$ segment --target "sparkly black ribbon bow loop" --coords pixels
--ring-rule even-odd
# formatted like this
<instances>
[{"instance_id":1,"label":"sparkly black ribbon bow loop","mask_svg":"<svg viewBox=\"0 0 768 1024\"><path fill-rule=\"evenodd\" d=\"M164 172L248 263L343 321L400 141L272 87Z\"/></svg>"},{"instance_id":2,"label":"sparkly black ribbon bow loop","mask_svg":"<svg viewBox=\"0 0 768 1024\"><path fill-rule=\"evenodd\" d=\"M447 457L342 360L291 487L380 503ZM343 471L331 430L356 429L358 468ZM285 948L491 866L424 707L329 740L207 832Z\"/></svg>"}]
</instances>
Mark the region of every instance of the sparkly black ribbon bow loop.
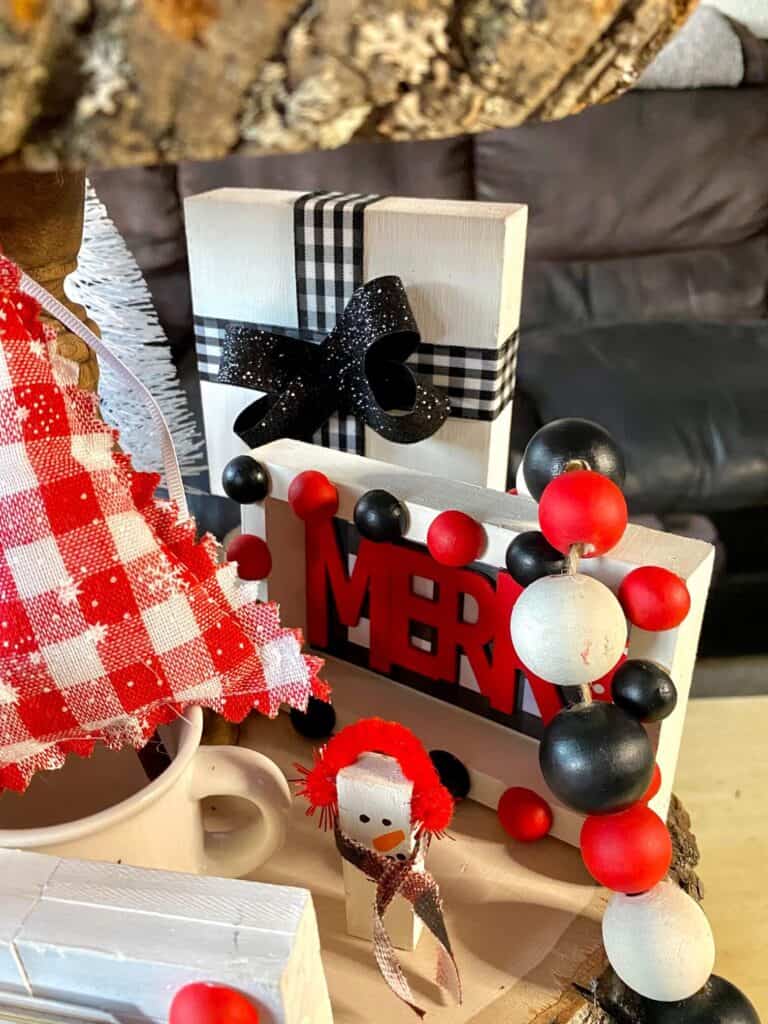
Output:
<instances>
[{"instance_id":1,"label":"sparkly black ribbon bow loop","mask_svg":"<svg viewBox=\"0 0 768 1024\"><path fill-rule=\"evenodd\" d=\"M421 339L402 281L397 276L384 276L369 281L354 292L334 328L319 344L304 340L298 331L291 337L270 329L245 325L230 325L226 328L218 377L219 382L267 392L238 415L233 430L251 448L284 437L308 441L333 413L355 416L386 440L405 445L431 437L450 415L448 397L413 373L405 361L416 351Z\"/></svg>"}]
</instances>

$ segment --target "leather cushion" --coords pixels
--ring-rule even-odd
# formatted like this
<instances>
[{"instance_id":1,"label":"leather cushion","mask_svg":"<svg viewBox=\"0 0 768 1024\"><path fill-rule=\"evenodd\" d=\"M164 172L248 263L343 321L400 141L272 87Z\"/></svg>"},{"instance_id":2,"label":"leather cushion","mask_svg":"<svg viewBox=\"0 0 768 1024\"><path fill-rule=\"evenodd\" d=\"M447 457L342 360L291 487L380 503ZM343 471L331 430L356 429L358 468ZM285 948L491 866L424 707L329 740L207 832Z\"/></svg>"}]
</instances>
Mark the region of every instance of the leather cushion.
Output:
<instances>
[{"instance_id":1,"label":"leather cushion","mask_svg":"<svg viewBox=\"0 0 768 1024\"><path fill-rule=\"evenodd\" d=\"M768 189L758 169L768 167L768 88L744 88L659 92L631 92L615 101L553 123L531 124L476 137L475 160L477 197L486 200L529 203L529 258L569 260L701 248L738 242L764 231L768 222Z\"/></svg>"},{"instance_id":2,"label":"leather cushion","mask_svg":"<svg viewBox=\"0 0 768 1024\"><path fill-rule=\"evenodd\" d=\"M762 235L731 246L633 257L588 261L556 262L529 261L525 270L522 323L531 326L564 323L611 323L652 319L673 319L741 321L763 319L768 312L768 235Z\"/></svg>"},{"instance_id":3,"label":"leather cushion","mask_svg":"<svg viewBox=\"0 0 768 1024\"><path fill-rule=\"evenodd\" d=\"M535 403L544 422L563 416L582 416L598 419L623 445L628 467L626 491L633 511L682 512L744 507L768 502L768 402L766 398L766 367L768 363L768 324L725 325L714 323L650 322L577 328L527 330L521 338L517 386Z\"/></svg>"},{"instance_id":4,"label":"leather cushion","mask_svg":"<svg viewBox=\"0 0 768 1024\"><path fill-rule=\"evenodd\" d=\"M323 189L356 192L362 191L396 195L465 199L474 197L471 141L464 136L455 139L409 143L360 143L329 151L257 157L233 156L221 161L184 163L179 166L179 191L185 196L220 187L251 187L293 189L306 191Z\"/></svg>"}]
</instances>

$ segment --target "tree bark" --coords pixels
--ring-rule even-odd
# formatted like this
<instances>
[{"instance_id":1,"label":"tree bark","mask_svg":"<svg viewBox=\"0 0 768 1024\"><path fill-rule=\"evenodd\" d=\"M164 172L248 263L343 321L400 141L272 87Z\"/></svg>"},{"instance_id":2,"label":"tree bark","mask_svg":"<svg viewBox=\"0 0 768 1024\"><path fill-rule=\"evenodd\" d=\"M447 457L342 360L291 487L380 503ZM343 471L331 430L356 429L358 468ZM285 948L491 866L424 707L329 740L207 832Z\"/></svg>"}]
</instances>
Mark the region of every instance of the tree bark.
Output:
<instances>
[{"instance_id":1,"label":"tree bark","mask_svg":"<svg viewBox=\"0 0 768 1024\"><path fill-rule=\"evenodd\" d=\"M620 94L628 87L695 6L695 0L239 0L0 0L0 167L45 171L88 164L107 166L222 157L232 152L265 153L335 147L356 139L424 140L515 125L527 120L559 118Z\"/></svg>"}]
</instances>

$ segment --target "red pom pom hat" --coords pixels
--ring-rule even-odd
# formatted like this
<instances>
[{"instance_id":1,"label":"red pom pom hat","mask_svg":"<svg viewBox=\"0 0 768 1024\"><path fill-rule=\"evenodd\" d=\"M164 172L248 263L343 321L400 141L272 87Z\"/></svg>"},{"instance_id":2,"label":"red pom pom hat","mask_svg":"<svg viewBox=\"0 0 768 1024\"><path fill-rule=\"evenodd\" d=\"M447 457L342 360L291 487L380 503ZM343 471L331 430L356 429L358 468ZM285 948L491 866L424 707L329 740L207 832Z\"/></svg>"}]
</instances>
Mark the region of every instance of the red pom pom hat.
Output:
<instances>
[{"instance_id":1,"label":"red pom pom hat","mask_svg":"<svg viewBox=\"0 0 768 1024\"><path fill-rule=\"evenodd\" d=\"M403 725L378 718L371 718L359 721L343 729L315 754L315 763L311 769L296 764L303 777L297 793L309 802L308 815L312 815L318 807L321 813L320 822L321 827L335 826L338 816L338 804L336 780L339 771L354 764L362 754L369 752L381 753L395 758L406 778L414 783L411 805L411 821L421 831L437 837L446 830L453 815L454 801L448 790L442 784L432 761L418 738Z\"/></svg>"}]
</instances>

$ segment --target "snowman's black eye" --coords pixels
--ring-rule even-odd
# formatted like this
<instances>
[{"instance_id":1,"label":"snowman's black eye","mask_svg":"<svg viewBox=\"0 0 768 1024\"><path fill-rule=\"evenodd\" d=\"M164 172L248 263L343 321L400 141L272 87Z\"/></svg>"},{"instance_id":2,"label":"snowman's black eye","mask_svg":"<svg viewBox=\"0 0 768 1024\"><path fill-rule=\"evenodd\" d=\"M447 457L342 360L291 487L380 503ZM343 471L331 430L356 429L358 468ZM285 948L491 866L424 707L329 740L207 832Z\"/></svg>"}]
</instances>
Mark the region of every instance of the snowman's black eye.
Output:
<instances>
[{"instance_id":1,"label":"snowman's black eye","mask_svg":"<svg viewBox=\"0 0 768 1024\"><path fill-rule=\"evenodd\" d=\"M396 856L398 860L402 861L406 860L406 855L402 853L398 853Z\"/></svg>"},{"instance_id":2,"label":"snowman's black eye","mask_svg":"<svg viewBox=\"0 0 768 1024\"><path fill-rule=\"evenodd\" d=\"M386 819L382 819L382 823L385 827L389 827L392 823L390 819L384 818Z\"/></svg>"},{"instance_id":3,"label":"snowman's black eye","mask_svg":"<svg viewBox=\"0 0 768 1024\"><path fill-rule=\"evenodd\" d=\"M360 821L363 823L368 823L370 822L370 818L368 815L362 814L360 816Z\"/></svg>"}]
</instances>

